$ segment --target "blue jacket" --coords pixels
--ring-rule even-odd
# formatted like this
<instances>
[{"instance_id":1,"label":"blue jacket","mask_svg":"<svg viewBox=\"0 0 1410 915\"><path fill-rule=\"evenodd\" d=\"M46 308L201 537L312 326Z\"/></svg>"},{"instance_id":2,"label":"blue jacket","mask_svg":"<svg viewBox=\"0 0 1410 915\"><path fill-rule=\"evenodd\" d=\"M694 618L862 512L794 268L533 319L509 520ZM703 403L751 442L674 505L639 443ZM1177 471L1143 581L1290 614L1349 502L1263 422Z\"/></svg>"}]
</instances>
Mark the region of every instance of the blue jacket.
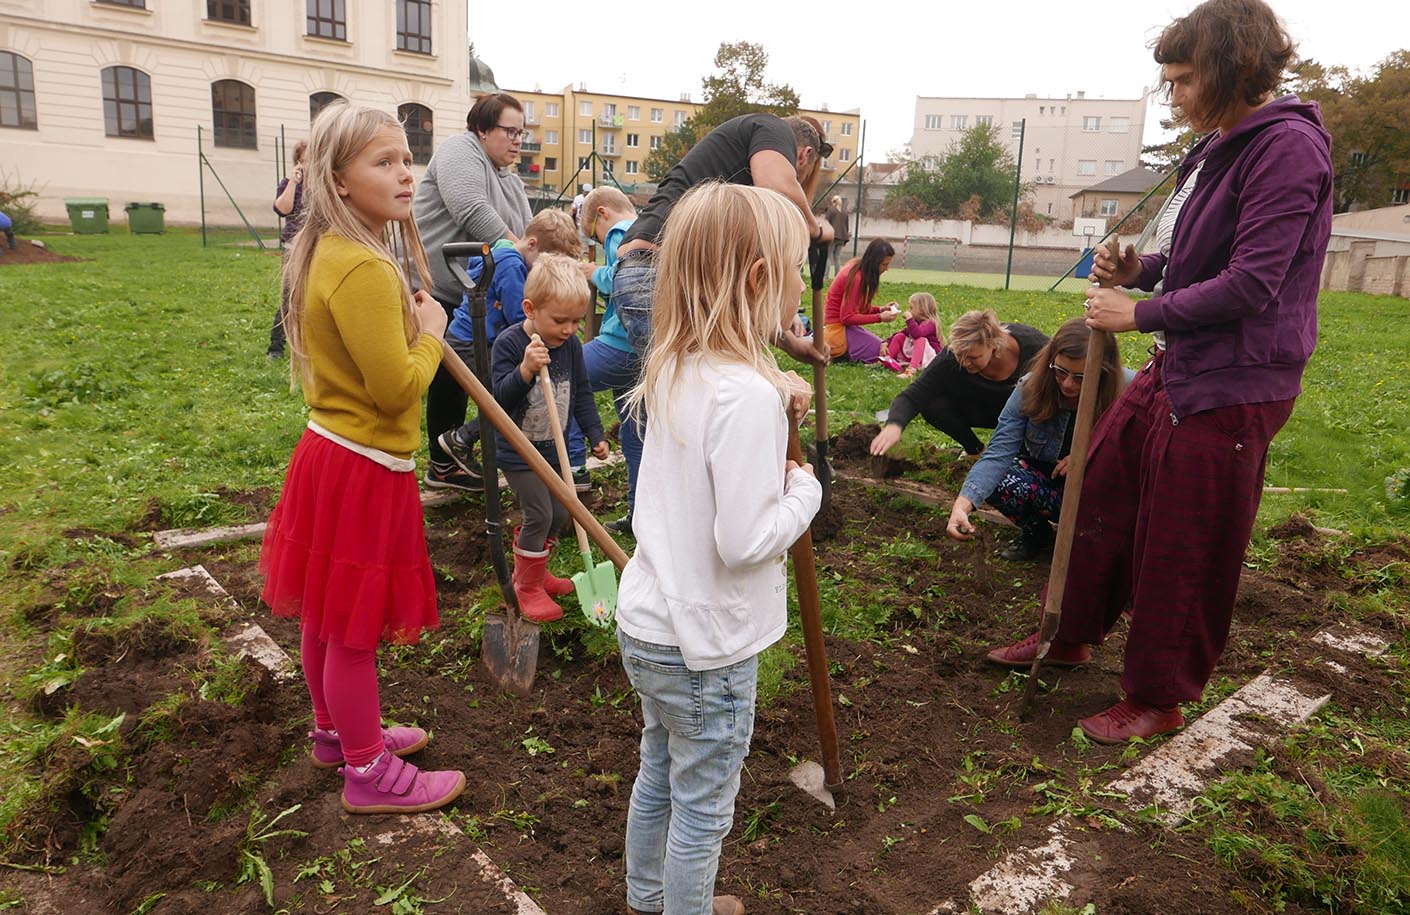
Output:
<instances>
[{"instance_id":1,"label":"blue jacket","mask_svg":"<svg viewBox=\"0 0 1410 915\"><path fill-rule=\"evenodd\" d=\"M634 353L611 299L612 285L618 260L617 250L625 235L636 219L626 219L613 225L606 236L604 247L606 264L595 269L591 276L592 285L607 298L607 305L600 327L595 338L617 350L627 354Z\"/></svg>"},{"instance_id":2,"label":"blue jacket","mask_svg":"<svg viewBox=\"0 0 1410 915\"><path fill-rule=\"evenodd\" d=\"M1041 422L1031 420L1022 410L1023 385L1030 375L1026 374L1018 382L1000 414L995 431L981 457L970 470L959 493L977 506L983 504L998 486L1004 475L1016 460L1026 457L1051 466L1061 460L1068 426L1074 414L1067 410L1059 410L1053 417ZM1129 369L1124 369L1128 384L1136 374Z\"/></svg>"},{"instance_id":3,"label":"blue jacket","mask_svg":"<svg viewBox=\"0 0 1410 915\"><path fill-rule=\"evenodd\" d=\"M491 344L503 328L523 321L523 290L529 267L517 249L507 246L494 250L495 272L488 290L487 313L487 344ZM466 341L474 340L473 323L469 309L468 294L464 294L447 329L447 335ZM472 257L468 272L472 279L479 280L482 262L479 257Z\"/></svg>"}]
</instances>

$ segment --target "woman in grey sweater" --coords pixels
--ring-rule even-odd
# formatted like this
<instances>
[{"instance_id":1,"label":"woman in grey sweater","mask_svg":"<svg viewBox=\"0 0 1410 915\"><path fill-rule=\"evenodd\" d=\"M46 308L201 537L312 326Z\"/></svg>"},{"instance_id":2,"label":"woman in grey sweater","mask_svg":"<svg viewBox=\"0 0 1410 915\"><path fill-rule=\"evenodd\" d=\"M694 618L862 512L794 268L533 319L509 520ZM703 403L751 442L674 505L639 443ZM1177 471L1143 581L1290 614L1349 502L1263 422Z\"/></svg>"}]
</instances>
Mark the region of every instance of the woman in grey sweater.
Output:
<instances>
[{"instance_id":1,"label":"woman in grey sweater","mask_svg":"<svg viewBox=\"0 0 1410 915\"><path fill-rule=\"evenodd\" d=\"M470 241L493 243L501 239L518 240L532 215L524 184L514 168L524 135L524 114L520 101L504 92L478 97L467 115L467 131L445 141L434 154L414 195L413 214L430 262L433 294L450 315L461 302L462 290L439 253L443 243ZM480 484L451 459L437 441L441 433L459 427L466 419L467 397L442 367L429 386L426 410L430 458L426 480L429 486L477 489Z\"/></svg>"}]
</instances>

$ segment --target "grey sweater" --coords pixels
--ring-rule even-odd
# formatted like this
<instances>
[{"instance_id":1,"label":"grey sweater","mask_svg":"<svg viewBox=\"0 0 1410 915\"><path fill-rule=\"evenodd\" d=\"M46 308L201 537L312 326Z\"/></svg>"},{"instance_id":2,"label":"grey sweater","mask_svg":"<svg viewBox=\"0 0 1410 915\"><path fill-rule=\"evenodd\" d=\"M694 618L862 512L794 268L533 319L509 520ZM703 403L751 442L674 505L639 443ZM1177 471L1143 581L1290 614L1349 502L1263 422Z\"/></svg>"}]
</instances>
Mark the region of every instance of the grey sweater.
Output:
<instances>
[{"instance_id":1,"label":"grey sweater","mask_svg":"<svg viewBox=\"0 0 1410 915\"><path fill-rule=\"evenodd\" d=\"M493 242L511 233L522 238L531 215L527 194L521 179L512 167L498 169L493 165L477 137L469 130L445 141L437 148L415 193L413 208L416 224L431 267L433 296L445 302L458 302L463 291L446 265L440 249L444 243L460 241Z\"/></svg>"}]
</instances>

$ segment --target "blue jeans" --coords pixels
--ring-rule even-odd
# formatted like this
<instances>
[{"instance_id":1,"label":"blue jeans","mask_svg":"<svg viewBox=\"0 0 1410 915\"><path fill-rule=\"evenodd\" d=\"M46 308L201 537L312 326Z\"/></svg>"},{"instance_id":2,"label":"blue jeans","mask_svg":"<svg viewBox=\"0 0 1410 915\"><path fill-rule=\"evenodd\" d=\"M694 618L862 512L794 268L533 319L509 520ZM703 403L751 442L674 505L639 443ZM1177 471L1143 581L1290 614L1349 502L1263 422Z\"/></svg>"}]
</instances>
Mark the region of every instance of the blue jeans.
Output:
<instances>
[{"instance_id":1,"label":"blue jeans","mask_svg":"<svg viewBox=\"0 0 1410 915\"><path fill-rule=\"evenodd\" d=\"M654 286L657 272L654 252L633 251L619 261L614 277L611 298L630 345L639 356L644 355L651 336L651 318L654 301Z\"/></svg>"},{"instance_id":2,"label":"blue jeans","mask_svg":"<svg viewBox=\"0 0 1410 915\"><path fill-rule=\"evenodd\" d=\"M595 338L584 346L583 353L588 375L594 392L612 389L616 410L621 421L619 437L628 472L628 516L632 514L638 472L643 450L644 426L632 421L625 400L639 378L640 360L635 354L623 352ZM568 444L571 464L578 467L586 458L586 449L582 433L574 420L570 425Z\"/></svg>"},{"instance_id":3,"label":"blue jeans","mask_svg":"<svg viewBox=\"0 0 1410 915\"><path fill-rule=\"evenodd\" d=\"M754 726L758 665L757 654L726 668L690 672L677 648L638 641L618 630L623 666L640 699L644 724L640 746L641 764L630 798L625 847L628 905L641 912L664 912L670 915L710 915L722 841L731 828L743 761L748 752Z\"/></svg>"}]
</instances>

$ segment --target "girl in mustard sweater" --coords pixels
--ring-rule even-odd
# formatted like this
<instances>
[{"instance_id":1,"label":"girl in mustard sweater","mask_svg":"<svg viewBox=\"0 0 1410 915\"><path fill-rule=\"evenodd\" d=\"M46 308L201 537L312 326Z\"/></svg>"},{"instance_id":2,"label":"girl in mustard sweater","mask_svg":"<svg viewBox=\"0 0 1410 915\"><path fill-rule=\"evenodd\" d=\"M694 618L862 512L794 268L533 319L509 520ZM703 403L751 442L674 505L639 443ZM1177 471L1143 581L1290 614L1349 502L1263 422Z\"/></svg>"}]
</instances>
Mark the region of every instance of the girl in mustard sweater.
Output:
<instances>
[{"instance_id":1,"label":"girl in mustard sweater","mask_svg":"<svg viewBox=\"0 0 1410 915\"><path fill-rule=\"evenodd\" d=\"M419 446L420 401L440 360L446 312L425 292L411 293L408 278L413 263L424 288L430 286L428 265L410 212L414 179L405 129L387 113L361 106L337 105L324 110L313 125L305 172L305 220L284 263L290 306L286 322L293 380L302 386L311 417L290 461L281 497L268 523L259 563L266 578L262 597L278 615L301 617L301 660L313 707L312 758L316 767L342 766L344 808L353 813L416 812L444 806L465 790L463 773L423 771L400 758L426 746L429 737L420 727L381 728L375 652L382 639L409 644L437 622L435 586L426 546L412 452ZM398 264L390 241L399 234L406 257Z\"/></svg>"}]
</instances>

